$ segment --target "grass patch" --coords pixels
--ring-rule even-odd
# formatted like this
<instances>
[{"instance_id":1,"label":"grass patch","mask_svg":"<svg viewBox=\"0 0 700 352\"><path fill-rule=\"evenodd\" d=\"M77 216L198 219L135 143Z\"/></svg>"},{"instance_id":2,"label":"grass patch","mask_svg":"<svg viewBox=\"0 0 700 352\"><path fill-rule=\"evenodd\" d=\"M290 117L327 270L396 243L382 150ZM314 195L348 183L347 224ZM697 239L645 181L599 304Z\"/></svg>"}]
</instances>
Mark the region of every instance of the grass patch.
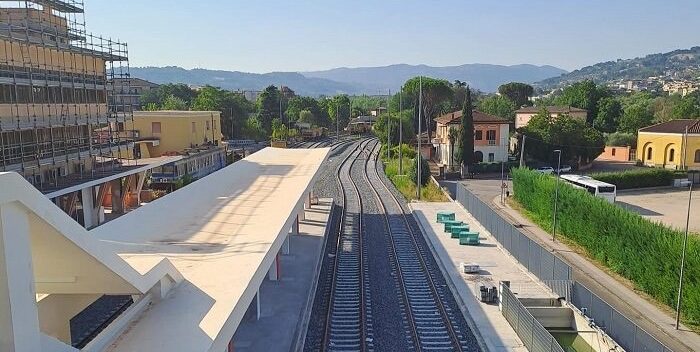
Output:
<instances>
[{"instance_id":1,"label":"grass patch","mask_svg":"<svg viewBox=\"0 0 700 352\"><path fill-rule=\"evenodd\" d=\"M399 158L392 158L387 162L385 159L385 165L384 169L387 176L392 182L399 192L409 201L417 199L417 191L415 183L407 176L398 174L399 168ZM431 181L425 186L421 188L421 201L432 202L445 202L449 201L439 186ZM403 172L406 173L408 167L411 163L411 159L404 157L403 160Z\"/></svg>"}]
</instances>

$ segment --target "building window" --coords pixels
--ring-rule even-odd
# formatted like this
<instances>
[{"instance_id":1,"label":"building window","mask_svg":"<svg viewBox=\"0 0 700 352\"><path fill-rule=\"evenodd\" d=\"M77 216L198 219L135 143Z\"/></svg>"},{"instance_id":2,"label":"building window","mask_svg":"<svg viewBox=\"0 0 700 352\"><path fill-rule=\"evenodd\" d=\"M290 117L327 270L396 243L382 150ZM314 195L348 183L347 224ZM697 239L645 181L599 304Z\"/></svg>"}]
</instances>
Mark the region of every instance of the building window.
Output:
<instances>
[{"instance_id":1,"label":"building window","mask_svg":"<svg viewBox=\"0 0 700 352\"><path fill-rule=\"evenodd\" d=\"M482 140L483 136L482 135L482 131L480 130L476 130L475 133L475 140Z\"/></svg>"},{"instance_id":2,"label":"building window","mask_svg":"<svg viewBox=\"0 0 700 352\"><path fill-rule=\"evenodd\" d=\"M152 130L152 134L160 134L161 132L161 123L159 122L152 122L151 126Z\"/></svg>"},{"instance_id":3,"label":"building window","mask_svg":"<svg viewBox=\"0 0 700 352\"><path fill-rule=\"evenodd\" d=\"M611 150L612 156L614 156L616 155L616 148L612 148L612 152Z\"/></svg>"},{"instance_id":4,"label":"building window","mask_svg":"<svg viewBox=\"0 0 700 352\"><path fill-rule=\"evenodd\" d=\"M495 157L494 153L489 153L488 156L488 160L489 162L493 162L495 161Z\"/></svg>"},{"instance_id":5,"label":"building window","mask_svg":"<svg viewBox=\"0 0 700 352\"><path fill-rule=\"evenodd\" d=\"M694 161L696 163L700 163L700 149L698 149L697 151L696 149Z\"/></svg>"},{"instance_id":6,"label":"building window","mask_svg":"<svg viewBox=\"0 0 700 352\"><path fill-rule=\"evenodd\" d=\"M669 154L669 162L673 162L674 161L675 151L674 149L670 149Z\"/></svg>"},{"instance_id":7,"label":"building window","mask_svg":"<svg viewBox=\"0 0 700 352\"><path fill-rule=\"evenodd\" d=\"M487 132L486 139L489 141L495 141L496 139L496 131L494 130L488 130Z\"/></svg>"},{"instance_id":8,"label":"building window","mask_svg":"<svg viewBox=\"0 0 700 352\"><path fill-rule=\"evenodd\" d=\"M652 158L652 147L649 147L647 150L647 159L649 162Z\"/></svg>"},{"instance_id":9,"label":"building window","mask_svg":"<svg viewBox=\"0 0 700 352\"><path fill-rule=\"evenodd\" d=\"M196 133L196 122L191 122L191 131L192 133Z\"/></svg>"}]
</instances>

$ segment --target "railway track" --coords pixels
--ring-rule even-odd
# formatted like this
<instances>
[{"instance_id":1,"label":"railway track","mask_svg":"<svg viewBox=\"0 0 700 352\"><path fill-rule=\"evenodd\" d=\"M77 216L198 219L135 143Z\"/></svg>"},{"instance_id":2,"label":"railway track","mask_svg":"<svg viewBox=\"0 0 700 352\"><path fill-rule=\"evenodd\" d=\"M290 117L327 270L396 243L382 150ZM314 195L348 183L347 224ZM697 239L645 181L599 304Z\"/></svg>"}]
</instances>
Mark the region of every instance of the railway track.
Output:
<instances>
[{"instance_id":1,"label":"railway track","mask_svg":"<svg viewBox=\"0 0 700 352\"><path fill-rule=\"evenodd\" d=\"M341 194L343 211L341 217L340 232L334 256L334 272L324 337L324 349L328 351L373 351L373 342L371 303L368 281L367 266L364 258L366 254L362 239L363 225L363 212L362 199L357 185L350 174L352 168L356 161L362 157L365 146L370 141L366 141L358 144L355 150L348 154L337 170L337 176L338 188Z\"/></svg>"},{"instance_id":2,"label":"railway track","mask_svg":"<svg viewBox=\"0 0 700 352\"><path fill-rule=\"evenodd\" d=\"M461 312L454 312L445 301L447 292L438 288L434 279L434 275L441 275L438 268L431 268L425 257L431 254L419 245L417 237L421 234L415 233L398 199L390 190L379 174L378 165L379 144L377 142L371 149L371 154L366 165L364 176L384 215L386 228L390 238L391 259L395 261L401 296L410 332L411 341L416 351L458 351L469 350L471 347L469 338L461 330L458 322Z\"/></svg>"},{"instance_id":3,"label":"railway track","mask_svg":"<svg viewBox=\"0 0 700 352\"><path fill-rule=\"evenodd\" d=\"M332 264L326 270L329 284L322 305L322 323L318 325L319 339L315 350L332 351L373 351L377 350L426 351L479 351L478 347L428 247L410 215L380 173L379 143L375 138L358 141L336 141L330 144L331 149L351 143L352 148L334 171L340 208L337 240L329 246L328 257ZM393 330L390 337L385 336L388 332L384 330L375 332L374 327Z\"/></svg>"}]
</instances>

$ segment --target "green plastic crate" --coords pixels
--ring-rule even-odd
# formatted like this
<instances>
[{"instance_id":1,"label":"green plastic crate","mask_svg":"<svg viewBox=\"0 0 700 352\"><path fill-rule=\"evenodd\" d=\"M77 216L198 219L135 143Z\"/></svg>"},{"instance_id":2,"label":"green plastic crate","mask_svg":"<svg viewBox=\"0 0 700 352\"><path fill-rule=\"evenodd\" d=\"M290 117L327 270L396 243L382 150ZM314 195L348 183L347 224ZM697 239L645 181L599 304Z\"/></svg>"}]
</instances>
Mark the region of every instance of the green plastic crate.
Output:
<instances>
[{"instance_id":1,"label":"green plastic crate","mask_svg":"<svg viewBox=\"0 0 700 352\"><path fill-rule=\"evenodd\" d=\"M459 232L459 238L472 238L479 239L479 234L478 232L462 231L463 232Z\"/></svg>"},{"instance_id":2,"label":"green plastic crate","mask_svg":"<svg viewBox=\"0 0 700 352\"><path fill-rule=\"evenodd\" d=\"M438 223L442 223L445 221L451 221L455 220L455 213L453 212L443 211L439 211L437 214L437 221Z\"/></svg>"},{"instance_id":3,"label":"green plastic crate","mask_svg":"<svg viewBox=\"0 0 700 352\"><path fill-rule=\"evenodd\" d=\"M470 245L475 246L480 244L480 239L477 237L463 237L465 238L460 237L459 241L460 245Z\"/></svg>"},{"instance_id":4,"label":"green plastic crate","mask_svg":"<svg viewBox=\"0 0 700 352\"><path fill-rule=\"evenodd\" d=\"M469 230L469 225L467 224L463 224L465 225L452 226L451 228L451 232L452 238L460 238L460 233L463 232L468 232Z\"/></svg>"},{"instance_id":5,"label":"green plastic crate","mask_svg":"<svg viewBox=\"0 0 700 352\"><path fill-rule=\"evenodd\" d=\"M464 225L462 221L452 220L448 220L443 222L444 226L444 231L447 233L451 233L451 228L454 226Z\"/></svg>"}]
</instances>

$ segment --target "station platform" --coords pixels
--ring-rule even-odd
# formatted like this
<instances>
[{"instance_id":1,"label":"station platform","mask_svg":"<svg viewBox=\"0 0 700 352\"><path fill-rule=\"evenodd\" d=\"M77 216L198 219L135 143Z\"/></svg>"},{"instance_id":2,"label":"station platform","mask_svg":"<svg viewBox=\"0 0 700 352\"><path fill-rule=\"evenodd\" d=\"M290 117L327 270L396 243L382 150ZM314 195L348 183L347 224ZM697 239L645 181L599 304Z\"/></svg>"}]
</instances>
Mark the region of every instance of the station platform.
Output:
<instances>
[{"instance_id":1,"label":"station platform","mask_svg":"<svg viewBox=\"0 0 700 352\"><path fill-rule=\"evenodd\" d=\"M327 226L333 201L331 198L324 198L305 210L305 219L300 221L298 236L289 236L290 253L280 256L280 270L277 280L265 279L260 288L260 318L256 317L254 305L249 309L248 314L240 324L234 336L233 350L237 352L253 352L257 351L276 352L288 352L296 349L305 336L313 302L318 274L327 231L331 230Z\"/></svg>"},{"instance_id":2,"label":"station platform","mask_svg":"<svg viewBox=\"0 0 700 352\"><path fill-rule=\"evenodd\" d=\"M479 282L492 283L498 286L499 281L511 281L511 290L521 298L528 297L554 297L550 291L498 245L497 241L466 210L454 202L427 203L423 202L413 202L408 205L422 230L454 292L458 302L462 307L466 317L473 325L475 335L481 344L491 351L527 351L525 346L499 310L498 304L481 303L477 298L477 286ZM444 231L443 225L435 221L438 211L454 212L457 219L469 224L471 231L479 232L481 241L479 246L460 245L458 239L454 239ZM476 274L465 274L458 271L461 262L479 264L481 270Z\"/></svg>"},{"instance_id":3,"label":"station platform","mask_svg":"<svg viewBox=\"0 0 700 352\"><path fill-rule=\"evenodd\" d=\"M9 298L0 303L1 334L10 338L0 341L0 350L74 351L66 334L69 319L91 302L103 295L131 295L135 301L85 346L84 350L130 351L225 351L232 349L232 337L254 299L259 299L259 289L265 277L277 279L281 270L279 256L294 250L289 247L289 237L299 234L299 224L312 200L311 193L321 165L327 158L330 149L266 149L92 230L87 231L16 173L0 173L0 260L6 267L7 275L0 276L0 296Z\"/></svg>"}]
</instances>

